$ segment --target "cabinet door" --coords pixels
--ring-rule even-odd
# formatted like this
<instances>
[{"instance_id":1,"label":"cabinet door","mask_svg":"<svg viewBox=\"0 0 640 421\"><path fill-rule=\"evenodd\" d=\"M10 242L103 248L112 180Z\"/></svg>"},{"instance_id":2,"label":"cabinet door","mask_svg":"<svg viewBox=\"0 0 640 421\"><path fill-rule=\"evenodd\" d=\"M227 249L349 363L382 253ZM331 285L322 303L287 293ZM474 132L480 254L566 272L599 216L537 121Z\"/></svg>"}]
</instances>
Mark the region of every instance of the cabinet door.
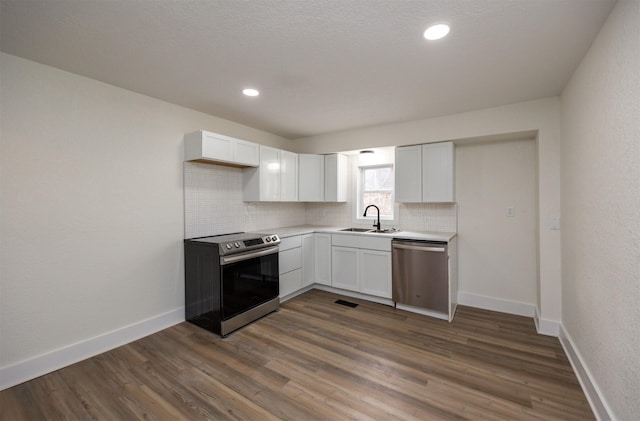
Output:
<instances>
[{"instance_id":1,"label":"cabinet door","mask_svg":"<svg viewBox=\"0 0 640 421\"><path fill-rule=\"evenodd\" d=\"M352 248L333 246L332 249L332 286L338 288L354 291L359 291L359 278L358 249Z\"/></svg>"},{"instance_id":2,"label":"cabinet door","mask_svg":"<svg viewBox=\"0 0 640 421\"><path fill-rule=\"evenodd\" d=\"M280 275L279 280L280 289L279 294L280 298L284 297L288 295L301 289L302 287L302 269L297 269Z\"/></svg>"},{"instance_id":3,"label":"cabinet door","mask_svg":"<svg viewBox=\"0 0 640 421\"><path fill-rule=\"evenodd\" d=\"M390 299L392 297L391 278L391 252L368 250L359 250L359 263L360 285L360 291L367 294Z\"/></svg>"},{"instance_id":4,"label":"cabinet door","mask_svg":"<svg viewBox=\"0 0 640 421\"><path fill-rule=\"evenodd\" d=\"M229 138L219 137L212 133L203 132L202 145L202 157L205 158L224 161L233 162L233 141Z\"/></svg>"},{"instance_id":5,"label":"cabinet door","mask_svg":"<svg viewBox=\"0 0 640 421\"><path fill-rule=\"evenodd\" d=\"M260 163L259 170L260 174L259 187L259 192L260 200L265 201L276 201L280 200L280 150L260 145Z\"/></svg>"},{"instance_id":6,"label":"cabinet door","mask_svg":"<svg viewBox=\"0 0 640 421\"><path fill-rule=\"evenodd\" d=\"M398 147L395 151L395 202L401 203L406 202L422 202L422 145L416 145L418 146Z\"/></svg>"},{"instance_id":7,"label":"cabinet door","mask_svg":"<svg viewBox=\"0 0 640 421\"><path fill-rule=\"evenodd\" d=\"M300 269L302 266L302 251L301 247L298 247L279 252L279 270L280 274L286 273L296 269Z\"/></svg>"},{"instance_id":8,"label":"cabinet door","mask_svg":"<svg viewBox=\"0 0 640 421\"><path fill-rule=\"evenodd\" d=\"M298 155L294 153L286 151L280 151L280 201L298 201Z\"/></svg>"},{"instance_id":9,"label":"cabinet door","mask_svg":"<svg viewBox=\"0 0 640 421\"><path fill-rule=\"evenodd\" d=\"M331 259L332 250L331 241L331 234L323 234L317 233L314 234L315 258L315 282L324 285L331 285L332 260Z\"/></svg>"},{"instance_id":10,"label":"cabinet door","mask_svg":"<svg viewBox=\"0 0 640 421\"><path fill-rule=\"evenodd\" d=\"M315 281L315 257L314 234L308 234L302 236L302 282L303 286L307 286L313 284Z\"/></svg>"},{"instance_id":11,"label":"cabinet door","mask_svg":"<svg viewBox=\"0 0 640 421\"><path fill-rule=\"evenodd\" d=\"M312 154L299 154L299 192L298 197L300 201L305 201L309 202L318 201L324 201L324 156Z\"/></svg>"},{"instance_id":12,"label":"cabinet door","mask_svg":"<svg viewBox=\"0 0 640 421\"><path fill-rule=\"evenodd\" d=\"M258 166L260 153L259 152L259 145L252 143L239 140L235 140L234 143L234 158L233 158L236 163L248 165L253 166Z\"/></svg>"},{"instance_id":13,"label":"cabinet door","mask_svg":"<svg viewBox=\"0 0 640 421\"><path fill-rule=\"evenodd\" d=\"M324 200L328 202L347 202L347 174L348 167L347 156L340 154L324 155Z\"/></svg>"},{"instance_id":14,"label":"cabinet door","mask_svg":"<svg viewBox=\"0 0 640 421\"><path fill-rule=\"evenodd\" d=\"M454 150L452 142L442 142L422 145L422 202L455 202L454 187Z\"/></svg>"}]
</instances>

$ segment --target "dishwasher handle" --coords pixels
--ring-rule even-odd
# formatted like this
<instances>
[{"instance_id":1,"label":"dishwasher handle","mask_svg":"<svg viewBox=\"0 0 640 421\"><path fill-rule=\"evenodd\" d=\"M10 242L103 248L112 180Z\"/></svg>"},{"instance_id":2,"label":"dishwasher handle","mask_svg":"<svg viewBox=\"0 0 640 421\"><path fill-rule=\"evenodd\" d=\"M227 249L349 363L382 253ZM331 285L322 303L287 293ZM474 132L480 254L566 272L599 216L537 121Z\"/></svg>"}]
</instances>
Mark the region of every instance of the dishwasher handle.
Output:
<instances>
[{"instance_id":1,"label":"dishwasher handle","mask_svg":"<svg viewBox=\"0 0 640 421\"><path fill-rule=\"evenodd\" d=\"M420 245L408 245L411 243L392 243L392 249L402 249L419 251L428 252L444 252L447 250L443 247L432 247Z\"/></svg>"}]
</instances>

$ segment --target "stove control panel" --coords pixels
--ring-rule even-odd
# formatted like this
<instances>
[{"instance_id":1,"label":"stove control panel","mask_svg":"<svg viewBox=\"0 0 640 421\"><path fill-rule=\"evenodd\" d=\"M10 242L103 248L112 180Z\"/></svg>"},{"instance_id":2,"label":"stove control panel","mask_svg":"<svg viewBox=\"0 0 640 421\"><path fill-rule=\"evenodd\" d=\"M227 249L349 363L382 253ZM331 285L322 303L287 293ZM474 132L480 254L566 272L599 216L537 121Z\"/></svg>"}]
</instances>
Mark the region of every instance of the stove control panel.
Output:
<instances>
[{"instance_id":1,"label":"stove control panel","mask_svg":"<svg viewBox=\"0 0 640 421\"><path fill-rule=\"evenodd\" d=\"M223 255L233 254L262 248L271 247L279 244L280 240L278 236L273 234L265 235L259 237L251 238L243 240L231 241L220 244L220 254Z\"/></svg>"}]
</instances>

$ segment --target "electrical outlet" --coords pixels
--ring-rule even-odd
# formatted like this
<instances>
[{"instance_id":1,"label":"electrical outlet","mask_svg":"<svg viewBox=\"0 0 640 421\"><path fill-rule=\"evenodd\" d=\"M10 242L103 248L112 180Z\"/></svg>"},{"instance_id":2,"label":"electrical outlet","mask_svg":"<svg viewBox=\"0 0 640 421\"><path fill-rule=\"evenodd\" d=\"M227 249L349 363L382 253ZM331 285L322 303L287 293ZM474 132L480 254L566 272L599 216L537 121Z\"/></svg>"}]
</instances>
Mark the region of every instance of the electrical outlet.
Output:
<instances>
[{"instance_id":1,"label":"electrical outlet","mask_svg":"<svg viewBox=\"0 0 640 421\"><path fill-rule=\"evenodd\" d=\"M506 208L506 216L509 217L515 217L515 208L512 206Z\"/></svg>"}]
</instances>

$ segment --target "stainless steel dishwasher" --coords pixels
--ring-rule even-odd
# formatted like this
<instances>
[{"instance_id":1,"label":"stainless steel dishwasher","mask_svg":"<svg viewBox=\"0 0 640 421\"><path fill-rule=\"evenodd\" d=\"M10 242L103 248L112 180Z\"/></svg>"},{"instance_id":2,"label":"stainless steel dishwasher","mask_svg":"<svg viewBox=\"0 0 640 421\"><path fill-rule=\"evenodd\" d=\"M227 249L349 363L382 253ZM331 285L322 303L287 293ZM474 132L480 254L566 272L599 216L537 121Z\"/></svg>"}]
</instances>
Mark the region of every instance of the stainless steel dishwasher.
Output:
<instances>
[{"instance_id":1,"label":"stainless steel dishwasher","mask_svg":"<svg viewBox=\"0 0 640 421\"><path fill-rule=\"evenodd\" d=\"M447 242L434 242L394 239L392 243L392 298L397 303L426 309L445 314L449 314L449 283Z\"/></svg>"}]
</instances>

